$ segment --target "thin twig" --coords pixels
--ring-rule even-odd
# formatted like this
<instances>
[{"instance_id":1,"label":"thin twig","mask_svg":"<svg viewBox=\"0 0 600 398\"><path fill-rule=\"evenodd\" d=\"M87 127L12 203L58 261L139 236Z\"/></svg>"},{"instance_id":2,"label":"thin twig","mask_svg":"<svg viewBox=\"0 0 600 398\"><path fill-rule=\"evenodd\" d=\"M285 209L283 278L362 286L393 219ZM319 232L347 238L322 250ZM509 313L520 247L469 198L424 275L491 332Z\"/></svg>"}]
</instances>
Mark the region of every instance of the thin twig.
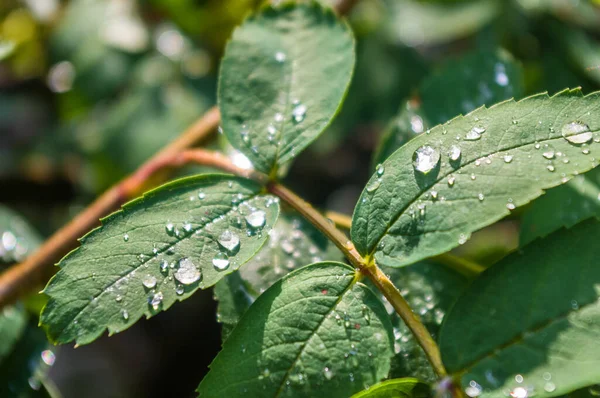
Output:
<instances>
[{"instance_id":1,"label":"thin twig","mask_svg":"<svg viewBox=\"0 0 600 398\"><path fill-rule=\"evenodd\" d=\"M16 300L22 293L27 292L44 284L54 271L53 266L65 253L77 246L77 239L99 224L99 219L107 215L129 200L139 195L145 187L149 176L164 168L172 157L184 150L197 144L210 134L218 125L220 118L218 109L213 107L175 140L141 166L131 175L112 187L66 225L54 233L40 248L21 263L10 268L0 275L0 308Z\"/></svg>"}]
</instances>

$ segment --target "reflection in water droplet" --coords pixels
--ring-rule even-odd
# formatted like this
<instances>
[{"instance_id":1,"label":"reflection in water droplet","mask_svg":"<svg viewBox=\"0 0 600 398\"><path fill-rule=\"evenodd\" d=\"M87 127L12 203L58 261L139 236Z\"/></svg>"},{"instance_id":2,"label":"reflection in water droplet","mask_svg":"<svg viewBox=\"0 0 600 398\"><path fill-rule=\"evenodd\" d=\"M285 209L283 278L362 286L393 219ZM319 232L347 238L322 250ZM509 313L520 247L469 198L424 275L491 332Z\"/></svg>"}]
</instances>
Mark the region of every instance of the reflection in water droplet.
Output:
<instances>
[{"instance_id":1,"label":"reflection in water droplet","mask_svg":"<svg viewBox=\"0 0 600 398\"><path fill-rule=\"evenodd\" d=\"M426 174L434 169L438 164L440 160L440 154L437 150L430 146L426 145L419 148L414 152L413 157L413 165L416 171Z\"/></svg>"},{"instance_id":2,"label":"reflection in water droplet","mask_svg":"<svg viewBox=\"0 0 600 398\"><path fill-rule=\"evenodd\" d=\"M184 285L188 285L193 283L197 281L201 278L201 272L197 268L193 262L188 258L184 258L179 261L179 267L174 274L175 279Z\"/></svg>"},{"instance_id":3,"label":"reflection in water droplet","mask_svg":"<svg viewBox=\"0 0 600 398\"><path fill-rule=\"evenodd\" d=\"M227 255L224 253L219 252L221 253L216 254L214 258L212 260L213 266L218 270L223 271L221 270L226 270L229 266L230 262Z\"/></svg>"},{"instance_id":4,"label":"reflection in water droplet","mask_svg":"<svg viewBox=\"0 0 600 398\"><path fill-rule=\"evenodd\" d=\"M581 122L574 122L568 123L563 126L561 131L564 138L569 142L573 144L583 144L589 142L593 137L592 132L590 132L589 126Z\"/></svg>"}]
</instances>

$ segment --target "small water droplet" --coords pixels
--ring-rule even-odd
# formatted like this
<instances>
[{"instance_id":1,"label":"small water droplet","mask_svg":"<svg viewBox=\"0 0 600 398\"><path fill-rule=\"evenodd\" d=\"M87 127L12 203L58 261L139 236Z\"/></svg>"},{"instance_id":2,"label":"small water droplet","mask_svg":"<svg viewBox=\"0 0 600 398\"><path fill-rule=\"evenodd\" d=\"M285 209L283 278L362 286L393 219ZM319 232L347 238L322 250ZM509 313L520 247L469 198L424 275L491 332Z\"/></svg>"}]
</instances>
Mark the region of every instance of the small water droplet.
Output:
<instances>
[{"instance_id":1,"label":"small water droplet","mask_svg":"<svg viewBox=\"0 0 600 398\"><path fill-rule=\"evenodd\" d=\"M122 312L122 316L124 320L128 320L129 319L129 315L127 310L125 309L123 309Z\"/></svg>"},{"instance_id":2,"label":"small water droplet","mask_svg":"<svg viewBox=\"0 0 600 398\"><path fill-rule=\"evenodd\" d=\"M177 270L174 274L175 279L184 285L188 285L193 283L197 281L201 278L201 273L194 264L190 258L184 258L179 261L179 266Z\"/></svg>"},{"instance_id":3,"label":"small water droplet","mask_svg":"<svg viewBox=\"0 0 600 398\"><path fill-rule=\"evenodd\" d=\"M307 111L307 107L306 106L302 104L297 104L292 111L292 114L294 122L299 123L303 121L305 119Z\"/></svg>"},{"instance_id":4,"label":"small water droplet","mask_svg":"<svg viewBox=\"0 0 600 398\"><path fill-rule=\"evenodd\" d=\"M434 190L430 191L431 198L434 200L437 200L438 196L438 192Z\"/></svg>"},{"instance_id":5,"label":"small water droplet","mask_svg":"<svg viewBox=\"0 0 600 398\"><path fill-rule=\"evenodd\" d=\"M453 161L454 162L459 160L461 156L461 148L456 145L452 145L449 151L448 155L450 159L450 161Z\"/></svg>"},{"instance_id":6,"label":"small water droplet","mask_svg":"<svg viewBox=\"0 0 600 398\"><path fill-rule=\"evenodd\" d=\"M590 153L590 150L587 148L583 148L582 151L582 153L586 155Z\"/></svg>"},{"instance_id":7,"label":"small water droplet","mask_svg":"<svg viewBox=\"0 0 600 398\"><path fill-rule=\"evenodd\" d=\"M162 259L159 263L160 270L161 272L165 272L167 271L169 266L168 262L164 259Z\"/></svg>"},{"instance_id":8,"label":"small water droplet","mask_svg":"<svg viewBox=\"0 0 600 398\"><path fill-rule=\"evenodd\" d=\"M167 234L172 235L174 234L174 229L175 231L174 224L172 223L167 223L165 227Z\"/></svg>"},{"instance_id":9,"label":"small water droplet","mask_svg":"<svg viewBox=\"0 0 600 398\"><path fill-rule=\"evenodd\" d=\"M280 63L281 63L285 62L286 58L286 54L284 52L280 51L279 51L275 53L275 60Z\"/></svg>"},{"instance_id":10,"label":"small water droplet","mask_svg":"<svg viewBox=\"0 0 600 398\"><path fill-rule=\"evenodd\" d=\"M439 164L440 158L440 152L430 146L426 145L419 148L414 152L413 157L413 165L416 171L426 174L433 170Z\"/></svg>"},{"instance_id":11,"label":"small water droplet","mask_svg":"<svg viewBox=\"0 0 600 398\"><path fill-rule=\"evenodd\" d=\"M206 195L204 192L199 192L198 194L198 198L201 200L205 199Z\"/></svg>"},{"instance_id":12,"label":"small water droplet","mask_svg":"<svg viewBox=\"0 0 600 398\"><path fill-rule=\"evenodd\" d=\"M529 394L528 390L526 388L522 387L517 387L512 390L509 393L512 398L527 398Z\"/></svg>"},{"instance_id":13,"label":"small water droplet","mask_svg":"<svg viewBox=\"0 0 600 398\"><path fill-rule=\"evenodd\" d=\"M547 151L542 153L543 157L547 159L554 159L555 155L554 151Z\"/></svg>"},{"instance_id":14,"label":"small water droplet","mask_svg":"<svg viewBox=\"0 0 600 398\"><path fill-rule=\"evenodd\" d=\"M518 383L522 383L524 379L522 375L518 374L515 377L515 381Z\"/></svg>"},{"instance_id":15,"label":"small water droplet","mask_svg":"<svg viewBox=\"0 0 600 398\"><path fill-rule=\"evenodd\" d=\"M513 156L508 154L505 154L503 158L505 163L509 163L512 162L513 158Z\"/></svg>"},{"instance_id":16,"label":"small water droplet","mask_svg":"<svg viewBox=\"0 0 600 398\"><path fill-rule=\"evenodd\" d=\"M252 228L261 228L265 225L266 221L266 214L265 212L261 210L256 210L258 211L254 211L250 214L245 217L247 224Z\"/></svg>"},{"instance_id":17,"label":"small water droplet","mask_svg":"<svg viewBox=\"0 0 600 398\"><path fill-rule=\"evenodd\" d=\"M507 209L512 210L513 210L517 207L514 205L515 204L510 202L506 204Z\"/></svg>"},{"instance_id":18,"label":"small water droplet","mask_svg":"<svg viewBox=\"0 0 600 398\"><path fill-rule=\"evenodd\" d=\"M468 388L467 386L465 390L466 395L472 398L474 398L480 396L483 390L481 386L476 382L474 380L470 380Z\"/></svg>"},{"instance_id":19,"label":"small water droplet","mask_svg":"<svg viewBox=\"0 0 600 398\"><path fill-rule=\"evenodd\" d=\"M239 236L229 230L226 230L219 236L218 241L219 245L230 253L234 253L239 249L240 245L240 241Z\"/></svg>"},{"instance_id":20,"label":"small water droplet","mask_svg":"<svg viewBox=\"0 0 600 398\"><path fill-rule=\"evenodd\" d=\"M478 140L481 138L481 134L483 134L486 130L485 128L481 127L475 126L466 134L465 139L473 141L474 140Z\"/></svg>"},{"instance_id":21,"label":"small water droplet","mask_svg":"<svg viewBox=\"0 0 600 398\"><path fill-rule=\"evenodd\" d=\"M154 310L157 310L160 306L164 297L162 293L163 292L158 292L151 296L150 303L151 305Z\"/></svg>"},{"instance_id":22,"label":"small water droplet","mask_svg":"<svg viewBox=\"0 0 600 398\"><path fill-rule=\"evenodd\" d=\"M213 265L216 269L220 271L225 270L229 267L230 263L228 257L225 253L219 252L221 253L216 254L214 258L212 260Z\"/></svg>"},{"instance_id":23,"label":"small water droplet","mask_svg":"<svg viewBox=\"0 0 600 398\"><path fill-rule=\"evenodd\" d=\"M450 175L447 180L448 185L451 187L453 186L455 182L455 177L451 175Z\"/></svg>"},{"instance_id":24,"label":"small water droplet","mask_svg":"<svg viewBox=\"0 0 600 398\"><path fill-rule=\"evenodd\" d=\"M577 145L586 143L592 140L593 136L592 131L591 133L588 125L578 121L568 123L563 126L561 131L564 138L569 142Z\"/></svg>"},{"instance_id":25,"label":"small water droplet","mask_svg":"<svg viewBox=\"0 0 600 398\"><path fill-rule=\"evenodd\" d=\"M151 275L147 275L143 278L142 282L143 286L149 289L151 289L155 287L157 283L157 279L153 276Z\"/></svg>"},{"instance_id":26,"label":"small water droplet","mask_svg":"<svg viewBox=\"0 0 600 398\"><path fill-rule=\"evenodd\" d=\"M550 393L555 391L556 387L554 383L552 382L547 382L546 384L545 382L544 389L545 391Z\"/></svg>"},{"instance_id":27,"label":"small water droplet","mask_svg":"<svg viewBox=\"0 0 600 398\"><path fill-rule=\"evenodd\" d=\"M181 295L183 294L185 290L183 285L177 285L176 288L176 293L177 295Z\"/></svg>"},{"instance_id":28,"label":"small water droplet","mask_svg":"<svg viewBox=\"0 0 600 398\"><path fill-rule=\"evenodd\" d=\"M332 379L334 375L332 371L329 367L325 367L323 370L324 377L328 380L330 380Z\"/></svg>"},{"instance_id":29,"label":"small water droplet","mask_svg":"<svg viewBox=\"0 0 600 398\"><path fill-rule=\"evenodd\" d=\"M381 177L384 174L385 168L383 165L384 164L378 164L376 167L376 171L377 175Z\"/></svg>"},{"instance_id":30,"label":"small water droplet","mask_svg":"<svg viewBox=\"0 0 600 398\"><path fill-rule=\"evenodd\" d=\"M548 171L553 172L555 171L555 167L552 165L547 165L546 168Z\"/></svg>"},{"instance_id":31,"label":"small water droplet","mask_svg":"<svg viewBox=\"0 0 600 398\"><path fill-rule=\"evenodd\" d=\"M578 300L571 300L571 306L573 310L577 310L579 309L579 305L577 301Z\"/></svg>"},{"instance_id":32,"label":"small water droplet","mask_svg":"<svg viewBox=\"0 0 600 398\"><path fill-rule=\"evenodd\" d=\"M50 350L43 350L41 354L42 361L47 365L49 366L53 366L55 362L56 358L55 354Z\"/></svg>"},{"instance_id":33,"label":"small water droplet","mask_svg":"<svg viewBox=\"0 0 600 398\"><path fill-rule=\"evenodd\" d=\"M478 196L479 201L483 201L484 199L484 195L483 193L479 193Z\"/></svg>"},{"instance_id":34,"label":"small water droplet","mask_svg":"<svg viewBox=\"0 0 600 398\"><path fill-rule=\"evenodd\" d=\"M123 240L126 242L130 241L129 240L129 236L126 232L123 236Z\"/></svg>"}]
</instances>

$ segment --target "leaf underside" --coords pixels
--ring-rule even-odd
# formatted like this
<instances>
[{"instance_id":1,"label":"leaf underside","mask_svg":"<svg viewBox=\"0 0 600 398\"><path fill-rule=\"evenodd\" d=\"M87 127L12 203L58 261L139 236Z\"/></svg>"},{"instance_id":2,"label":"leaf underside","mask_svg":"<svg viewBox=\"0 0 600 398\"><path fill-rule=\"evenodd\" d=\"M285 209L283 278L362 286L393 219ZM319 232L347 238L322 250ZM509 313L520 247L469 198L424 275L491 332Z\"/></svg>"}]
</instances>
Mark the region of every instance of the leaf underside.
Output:
<instances>
[{"instance_id":1,"label":"leaf underside","mask_svg":"<svg viewBox=\"0 0 600 398\"><path fill-rule=\"evenodd\" d=\"M600 253L596 242L600 232L600 223L590 219L568 231L562 230L542 240L538 240L523 249L522 254L516 253L506 258L482 274L459 299L446 318L439 339L442 358L448 371L460 376L463 386L468 387L474 380L488 397L505 397L507 391L523 388L538 397L558 396L582 387L600 382L600 346L597 339L600 334L600 271L597 260Z\"/></svg>"},{"instance_id":2,"label":"leaf underside","mask_svg":"<svg viewBox=\"0 0 600 398\"><path fill-rule=\"evenodd\" d=\"M306 397L319 396L349 396L381 380L388 374L392 352L391 326L384 306L371 290L357 281L354 269L341 263L324 262L309 265L291 273L273 285L261 295L244 315L225 343L222 350L211 364L209 372L197 390L202 397L245 396L277 397L282 396Z\"/></svg>"},{"instance_id":3,"label":"leaf underside","mask_svg":"<svg viewBox=\"0 0 600 398\"><path fill-rule=\"evenodd\" d=\"M81 247L68 254L59 264L61 270L53 277L44 291L50 298L41 315L40 323L45 326L49 338L55 343L74 341L78 344L85 344L97 339L107 328L111 334L126 329L143 316L149 317L188 297L197 289L210 287L226 275L236 270L256 253L267 239L269 230L276 220L279 212L278 200L261 192L261 186L252 181L232 176L215 174L184 178L162 186L123 206L122 210L102 220L104 224L81 239ZM240 240L236 247L228 246L222 235L226 232ZM257 217L263 221L263 226L252 227L248 220Z\"/></svg>"},{"instance_id":4,"label":"leaf underside","mask_svg":"<svg viewBox=\"0 0 600 398\"><path fill-rule=\"evenodd\" d=\"M221 66L218 94L224 132L233 146L245 154L258 170L267 173L291 160L314 140L331 122L338 110L349 86L355 61L353 36L348 26L337 18L332 10L324 8L315 2L307 4L297 4L287 3L276 8L267 7L257 14L247 19L235 32L225 51Z\"/></svg>"},{"instance_id":5,"label":"leaf underside","mask_svg":"<svg viewBox=\"0 0 600 398\"><path fill-rule=\"evenodd\" d=\"M579 89L563 91L551 97L546 94L539 94L516 102L511 100L458 117L412 140L395 152L372 177L362 194L354 213L351 234L357 249L362 255L374 255L379 265L402 266L449 250L466 241L473 232L498 220L510 213L510 209L523 205L541 195L544 190L568 181L576 174L582 173L596 166L595 156L600 125L600 102L598 92L584 96ZM431 147L434 154L440 154L439 162L427 173L419 172L412 163L416 150ZM563 137L563 132L572 140L581 134L582 129L589 130L590 139L584 144L573 144ZM460 157L455 161L450 161L449 152L454 145L460 149ZM467 140L468 136L473 137L473 131L481 132L477 140Z\"/></svg>"}]
</instances>

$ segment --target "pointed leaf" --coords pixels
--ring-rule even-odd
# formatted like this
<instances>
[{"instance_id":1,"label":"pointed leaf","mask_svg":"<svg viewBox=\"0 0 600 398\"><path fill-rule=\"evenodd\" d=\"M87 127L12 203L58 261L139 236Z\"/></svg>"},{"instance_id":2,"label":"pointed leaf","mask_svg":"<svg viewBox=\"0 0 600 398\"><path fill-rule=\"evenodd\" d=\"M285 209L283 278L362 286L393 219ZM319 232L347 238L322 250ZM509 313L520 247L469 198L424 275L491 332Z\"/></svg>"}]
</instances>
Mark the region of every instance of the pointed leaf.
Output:
<instances>
[{"instance_id":1,"label":"pointed leaf","mask_svg":"<svg viewBox=\"0 0 600 398\"><path fill-rule=\"evenodd\" d=\"M222 325L223 340L225 340L240 318L261 293L286 274L300 267L313 262L328 261L342 261L343 257L340 251L319 231L295 212L287 212L280 216L270 233L267 242L255 256L243 267L236 273L227 276L216 285L214 291L218 301L217 318Z\"/></svg>"},{"instance_id":2,"label":"pointed leaf","mask_svg":"<svg viewBox=\"0 0 600 398\"><path fill-rule=\"evenodd\" d=\"M330 123L337 113L350 83L355 61L353 36L347 25L339 20L331 10L312 2L308 4L287 3L276 8L267 7L257 14L247 19L235 32L226 49L221 66L219 89L219 105L222 115L222 127L232 145L248 156L258 170L268 173L292 159L315 139Z\"/></svg>"},{"instance_id":3,"label":"pointed leaf","mask_svg":"<svg viewBox=\"0 0 600 398\"><path fill-rule=\"evenodd\" d=\"M519 252L509 256L483 273L457 301L443 324L439 341L443 361L448 371L459 377L463 386L485 391L485 397L505 397L508 392L513 396L521 396L526 392L537 397L557 396L600 381L600 346L597 341L600 330L600 274L597 239L600 233L600 224L593 219L568 231L562 230L545 239L536 241ZM471 380L478 384L470 386Z\"/></svg>"},{"instance_id":4,"label":"pointed leaf","mask_svg":"<svg viewBox=\"0 0 600 398\"><path fill-rule=\"evenodd\" d=\"M471 233L504 217L513 209L541 195L544 190L568 181L575 175L584 172L598 165L595 159L597 133L600 129L600 93L594 93L584 97L579 90L560 92L552 98L542 93L517 102L507 100L488 109L481 108L463 117L458 117L412 140L395 152L371 178L354 212L351 235L358 251L364 255L374 255L379 264L391 266L401 266L444 252L466 241ZM461 153L452 161L450 152L458 149Z\"/></svg>"},{"instance_id":5,"label":"pointed leaf","mask_svg":"<svg viewBox=\"0 0 600 398\"><path fill-rule=\"evenodd\" d=\"M421 382L417 379L413 378L405 378L399 379L388 380L377 384L371 387L367 390L363 391L352 396L352 398L426 398L430 397L430 387L425 383Z\"/></svg>"},{"instance_id":6,"label":"pointed leaf","mask_svg":"<svg viewBox=\"0 0 600 398\"><path fill-rule=\"evenodd\" d=\"M224 276L236 270L256 253L267 239L269 230L277 219L279 208L277 199L261 194L261 186L253 181L226 175L202 175L178 180L162 186L127 204L119 211L103 220L103 225L82 238L80 247L64 257L58 265L62 268L51 280L44 291L50 298L41 315L41 323L46 327L49 338L58 343L74 341L78 344L85 344L97 339L107 328L111 334L126 329L143 316L149 317L161 310L166 310L176 301L189 297L195 290L212 286Z\"/></svg>"},{"instance_id":7,"label":"pointed leaf","mask_svg":"<svg viewBox=\"0 0 600 398\"><path fill-rule=\"evenodd\" d=\"M38 233L25 221L21 215L4 206L0 205L0 265L5 264L10 264L21 261L40 245L41 239Z\"/></svg>"},{"instance_id":8,"label":"pointed leaf","mask_svg":"<svg viewBox=\"0 0 600 398\"><path fill-rule=\"evenodd\" d=\"M383 304L369 288L357 282L357 275L353 268L340 263L326 262L307 266L289 274L262 294L242 318L211 365L209 372L200 385L198 391L202 397L233 397L244 396L277 397L281 396L308 397L316 396L345 397L379 381L388 374L392 351L391 325Z\"/></svg>"}]
</instances>

